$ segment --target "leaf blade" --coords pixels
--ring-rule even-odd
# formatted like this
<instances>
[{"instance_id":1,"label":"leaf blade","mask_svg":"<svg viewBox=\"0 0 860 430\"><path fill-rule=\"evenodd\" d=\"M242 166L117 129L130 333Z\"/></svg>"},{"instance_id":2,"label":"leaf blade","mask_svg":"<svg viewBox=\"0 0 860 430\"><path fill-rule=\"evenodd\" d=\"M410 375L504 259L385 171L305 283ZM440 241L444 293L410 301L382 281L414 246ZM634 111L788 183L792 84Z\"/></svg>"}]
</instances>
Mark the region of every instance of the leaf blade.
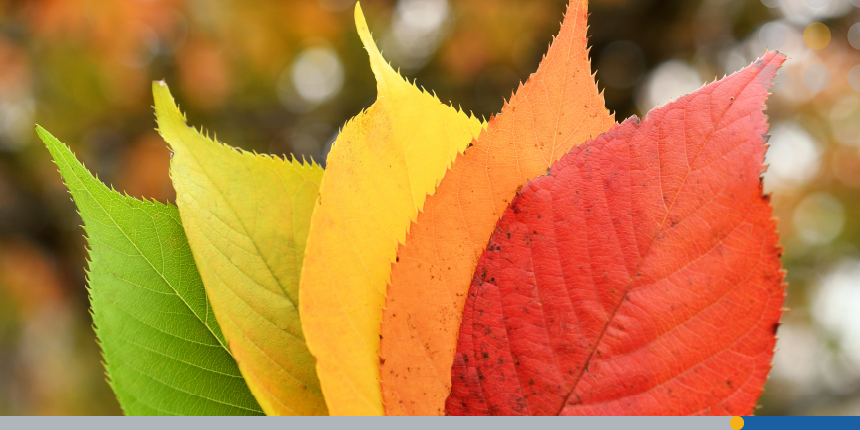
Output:
<instances>
[{"instance_id":1,"label":"leaf blade","mask_svg":"<svg viewBox=\"0 0 860 430\"><path fill-rule=\"evenodd\" d=\"M272 415L319 415L327 412L314 367L314 360L305 344L298 311L298 285L310 217L323 170L317 165L241 152L211 140L187 125L164 82L154 82L153 87L159 131L175 152L171 162L171 174L177 193L177 203L193 254L217 318L248 386L266 413Z\"/></svg>"},{"instance_id":2,"label":"leaf blade","mask_svg":"<svg viewBox=\"0 0 860 430\"><path fill-rule=\"evenodd\" d=\"M385 62L372 39L360 7L356 5L355 18L360 36L370 56L371 67L377 79L378 95L376 103L346 124L329 154L320 193L320 201L313 216L300 291L303 323L311 350L317 359L317 366L329 409L333 415L381 415L383 411L379 385L379 327L386 283L398 242L402 242L410 221L414 220L428 193L432 193L454 156L463 150L482 126L478 120L443 104L437 99L406 81Z\"/></svg>"},{"instance_id":3,"label":"leaf blade","mask_svg":"<svg viewBox=\"0 0 860 430\"><path fill-rule=\"evenodd\" d=\"M605 108L591 71L587 45L587 0L570 1L562 27L538 69L504 107L501 114L491 119L487 130L453 165L410 229L405 245L398 250L397 261L393 266L382 323L382 383L387 413L397 415L438 415L444 413L444 402L450 391L450 374L465 297L478 259L496 223L520 186L537 175L544 174L551 165L572 147L609 129L615 119Z\"/></svg>"},{"instance_id":4,"label":"leaf blade","mask_svg":"<svg viewBox=\"0 0 860 430\"><path fill-rule=\"evenodd\" d=\"M762 111L770 83L786 56L773 51L744 70L650 112L641 123L634 117L566 155L545 175L525 186L499 223L478 266L469 293L452 374L454 386L446 405L450 414L621 415L752 414L769 370L785 291L775 219L761 186L767 125Z\"/></svg>"},{"instance_id":5,"label":"leaf blade","mask_svg":"<svg viewBox=\"0 0 860 430\"><path fill-rule=\"evenodd\" d=\"M77 205L84 221L90 247L88 281L95 328L104 356L109 381L126 415L261 415L262 411L243 381L210 308L175 207L154 202L140 201L108 189L82 166L67 147L42 128L37 126L37 132L50 151ZM155 240L149 235L156 232Z\"/></svg>"}]
</instances>

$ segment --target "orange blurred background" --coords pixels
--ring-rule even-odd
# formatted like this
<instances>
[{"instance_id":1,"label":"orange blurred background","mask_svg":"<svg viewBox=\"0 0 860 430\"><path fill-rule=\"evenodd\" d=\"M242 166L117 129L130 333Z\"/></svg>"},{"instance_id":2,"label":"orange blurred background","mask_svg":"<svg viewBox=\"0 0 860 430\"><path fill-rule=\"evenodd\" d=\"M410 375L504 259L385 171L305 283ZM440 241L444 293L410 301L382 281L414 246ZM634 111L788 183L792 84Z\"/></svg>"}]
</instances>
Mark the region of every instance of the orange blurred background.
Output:
<instances>
[{"instance_id":1,"label":"orange blurred background","mask_svg":"<svg viewBox=\"0 0 860 430\"><path fill-rule=\"evenodd\" d=\"M69 145L101 180L133 196L172 202L175 196L168 175L169 151L156 132L149 82L165 78L192 123L217 133L220 140L248 150L278 154L296 153L322 162L342 123L375 100L375 83L353 22L353 0L230 1L226 0L0 0L0 414L35 415L117 414L122 413L106 381L93 331L85 285L86 250L81 221L49 155L31 127L37 122ZM758 414L860 414L860 213L860 67L860 0L592 0L590 23L592 65L609 107L619 120L695 90L704 82L745 67L768 48L784 50L790 57L768 103L772 137L765 186L772 193L785 253L789 294L772 374ZM392 65L447 102L484 117L497 113L512 91L533 72L557 30L567 3L562 0L366 0L361 3L375 37ZM825 25L830 35L820 50L822 33L803 33L815 21Z\"/></svg>"}]
</instances>

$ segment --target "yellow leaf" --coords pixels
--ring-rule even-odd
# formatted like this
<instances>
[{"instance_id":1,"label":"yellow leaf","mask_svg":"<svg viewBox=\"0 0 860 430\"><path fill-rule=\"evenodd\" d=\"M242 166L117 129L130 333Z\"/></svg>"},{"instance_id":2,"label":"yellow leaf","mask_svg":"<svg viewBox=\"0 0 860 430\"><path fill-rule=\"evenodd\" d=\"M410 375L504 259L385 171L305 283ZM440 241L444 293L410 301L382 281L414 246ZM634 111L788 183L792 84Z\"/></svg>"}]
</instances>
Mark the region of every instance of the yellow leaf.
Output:
<instances>
[{"instance_id":1,"label":"yellow leaf","mask_svg":"<svg viewBox=\"0 0 860 430\"><path fill-rule=\"evenodd\" d=\"M216 318L249 388L268 415L323 415L327 413L312 357L305 343L298 311L300 273L311 215L323 172L319 166L241 151L213 141L187 125L164 82L154 82L153 87L159 131L174 151L170 169L182 223Z\"/></svg>"},{"instance_id":2,"label":"yellow leaf","mask_svg":"<svg viewBox=\"0 0 860 430\"><path fill-rule=\"evenodd\" d=\"M327 405L332 415L382 415L383 409L379 380L379 360L380 324L387 282L398 244L403 242L410 222L416 219L428 193L432 193L456 155L461 153L482 128L480 121L441 103L438 99L406 81L388 65L373 42L359 5L354 12L359 34L370 56L371 66L377 80L378 97L373 105L346 124L328 156L326 171L321 184L319 201L312 218L300 289L301 317L309 348L317 360L317 368Z\"/></svg>"}]
</instances>

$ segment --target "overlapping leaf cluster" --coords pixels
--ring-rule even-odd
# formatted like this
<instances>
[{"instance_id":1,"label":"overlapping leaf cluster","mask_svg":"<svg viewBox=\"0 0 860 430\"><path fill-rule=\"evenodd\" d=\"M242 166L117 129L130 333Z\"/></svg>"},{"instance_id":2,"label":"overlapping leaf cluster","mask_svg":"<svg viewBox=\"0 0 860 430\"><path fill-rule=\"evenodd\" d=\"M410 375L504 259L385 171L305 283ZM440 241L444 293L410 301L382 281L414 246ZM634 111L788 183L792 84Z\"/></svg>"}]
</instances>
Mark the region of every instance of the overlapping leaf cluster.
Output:
<instances>
[{"instance_id":1,"label":"overlapping leaf cluster","mask_svg":"<svg viewBox=\"0 0 860 430\"><path fill-rule=\"evenodd\" d=\"M594 82L587 49L587 0L571 2L560 31L538 69L487 124L446 105L400 76L380 55L357 5L356 23L377 81L378 100L345 124L326 161L325 171L316 163L248 153L217 142L188 125L163 81L152 84L159 131L174 153L170 173L177 195L177 207L133 199L108 189L81 166L66 146L38 127L81 213L90 245L89 284L94 319L111 384L127 414L413 415L458 414L634 414L751 413L769 368L784 289L774 220L760 186L767 127L762 111L770 82L785 57L772 52L745 70L653 111L641 123L633 118L617 126Z\"/></svg>"}]
</instances>

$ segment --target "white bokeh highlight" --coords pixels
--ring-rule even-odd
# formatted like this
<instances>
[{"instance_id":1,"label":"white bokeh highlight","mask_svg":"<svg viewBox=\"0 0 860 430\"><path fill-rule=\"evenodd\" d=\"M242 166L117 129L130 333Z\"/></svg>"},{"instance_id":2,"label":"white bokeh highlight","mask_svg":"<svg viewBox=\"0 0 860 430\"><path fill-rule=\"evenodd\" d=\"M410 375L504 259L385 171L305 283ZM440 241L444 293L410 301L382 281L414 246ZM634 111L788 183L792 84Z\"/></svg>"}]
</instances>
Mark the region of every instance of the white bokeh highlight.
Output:
<instances>
[{"instance_id":1,"label":"white bokeh highlight","mask_svg":"<svg viewBox=\"0 0 860 430\"><path fill-rule=\"evenodd\" d=\"M446 33L450 12L450 6L447 0L398 0L392 18L390 32L383 37L381 44L387 56L391 58L393 64L409 69L417 69L425 65L436 51Z\"/></svg>"},{"instance_id":2,"label":"white bokeh highlight","mask_svg":"<svg viewBox=\"0 0 860 430\"><path fill-rule=\"evenodd\" d=\"M300 52L289 66L282 71L277 83L277 94L282 104L291 111L295 113L302 113L307 112L330 100L340 92L343 86L344 78L344 71L342 63L336 52L326 44L313 44Z\"/></svg>"},{"instance_id":3,"label":"white bokeh highlight","mask_svg":"<svg viewBox=\"0 0 860 430\"><path fill-rule=\"evenodd\" d=\"M860 365L860 260L853 258L845 258L832 266L820 279L812 301L811 312L814 319L829 332L837 337L841 349L847 358L853 361L856 365Z\"/></svg>"},{"instance_id":4,"label":"white bokeh highlight","mask_svg":"<svg viewBox=\"0 0 860 430\"><path fill-rule=\"evenodd\" d=\"M785 25L778 21L765 23L759 30L759 42L770 50L776 50L782 47L786 42L788 35L788 30Z\"/></svg>"},{"instance_id":5,"label":"white bokeh highlight","mask_svg":"<svg viewBox=\"0 0 860 430\"><path fill-rule=\"evenodd\" d=\"M770 164L764 176L764 187L766 192L787 189L804 185L816 177L820 169L822 150L820 144L801 126L794 122L789 121L778 124L770 129L769 147L765 158L765 164Z\"/></svg>"},{"instance_id":6,"label":"white bokeh highlight","mask_svg":"<svg viewBox=\"0 0 860 430\"><path fill-rule=\"evenodd\" d=\"M819 357L822 347L815 332L806 325L787 323L783 323L778 330L778 339L776 344L771 373L772 377L793 382L795 386L806 392L805 394L815 394L818 383L818 369Z\"/></svg>"},{"instance_id":7,"label":"white bokeh highlight","mask_svg":"<svg viewBox=\"0 0 860 430\"><path fill-rule=\"evenodd\" d=\"M820 0L783 0L780 6L779 10L787 20L797 25L805 26L813 22L825 20L841 16L851 11L852 7L847 1L842 0L838 1L834 0L825 2L826 4L814 7L809 3L819 4L823 2Z\"/></svg>"},{"instance_id":8,"label":"white bokeh highlight","mask_svg":"<svg viewBox=\"0 0 860 430\"><path fill-rule=\"evenodd\" d=\"M854 23L849 29L847 36L850 45L854 48L860 50L860 23Z\"/></svg>"},{"instance_id":9,"label":"white bokeh highlight","mask_svg":"<svg viewBox=\"0 0 860 430\"><path fill-rule=\"evenodd\" d=\"M670 60L659 65L650 73L638 90L635 97L637 107L643 115L655 107L664 105L687 94L691 93L702 87L705 81L695 68L682 60Z\"/></svg>"},{"instance_id":10,"label":"white bokeh highlight","mask_svg":"<svg viewBox=\"0 0 860 430\"><path fill-rule=\"evenodd\" d=\"M328 47L318 46L305 49L298 55L291 68L291 75L293 84L298 94L306 101L311 104L319 104L327 100L339 92L342 88L344 76L342 64L334 50Z\"/></svg>"},{"instance_id":11,"label":"white bokeh highlight","mask_svg":"<svg viewBox=\"0 0 860 430\"><path fill-rule=\"evenodd\" d=\"M829 193L819 192L807 196L795 207L792 219L795 231L800 239L809 245L820 246L829 244L841 234L845 223L845 213L844 208L840 201Z\"/></svg>"}]
</instances>

